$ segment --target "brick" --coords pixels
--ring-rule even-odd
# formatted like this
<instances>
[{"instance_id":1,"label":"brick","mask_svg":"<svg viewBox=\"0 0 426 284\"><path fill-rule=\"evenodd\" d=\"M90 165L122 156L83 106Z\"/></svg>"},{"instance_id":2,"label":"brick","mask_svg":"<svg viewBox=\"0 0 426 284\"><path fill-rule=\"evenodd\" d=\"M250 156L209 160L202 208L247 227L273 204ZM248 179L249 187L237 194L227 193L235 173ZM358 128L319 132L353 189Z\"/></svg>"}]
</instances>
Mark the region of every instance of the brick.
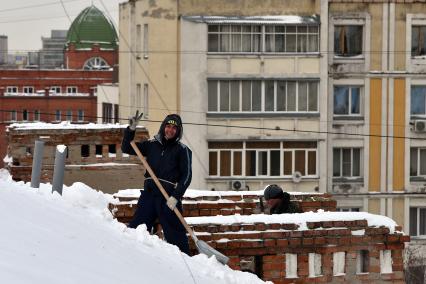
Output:
<instances>
[{"instance_id":1,"label":"brick","mask_svg":"<svg viewBox=\"0 0 426 284\"><path fill-rule=\"evenodd\" d=\"M321 245L325 245L326 243L326 238L324 237L317 237L315 238L314 239L314 243L316 246Z\"/></svg>"},{"instance_id":2,"label":"brick","mask_svg":"<svg viewBox=\"0 0 426 284\"><path fill-rule=\"evenodd\" d=\"M264 263L262 267L264 271L273 270L282 271L280 270L285 270L285 265L284 261L282 262L276 262Z\"/></svg>"},{"instance_id":3,"label":"brick","mask_svg":"<svg viewBox=\"0 0 426 284\"><path fill-rule=\"evenodd\" d=\"M276 247L277 245L277 243L275 239L264 239L264 246L267 247Z\"/></svg>"},{"instance_id":4,"label":"brick","mask_svg":"<svg viewBox=\"0 0 426 284\"><path fill-rule=\"evenodd\" d=\"M282 238L283 236L283 232L271 232L265 231L267 232L262 232L262 238L273 238L277 239L278 238Z\"/></svg>"},{"instance_id":5,"label":"brick","mask_svg":"<svg viewBox=\"0 0 426 284\"><path fill-rule=\"evenodd\" d=\"M287 239L277 239L276 241L276 245L279 247L287 247L289 243Z\"/></svg>"},{"instance_id":6,"label":"brick","mask_svg":"<svg viewBox=\"0 0 426 284\"><path fill-rule=\"evenodd\" d=\"M289 246L293 247L296 246L300 246L301 244L301 239L299 238L290 238L289 241Z\"/></svg>"},{"instance_id":7,"label":"brick","mask_svg":"<svg viewBox=\"0 0 426 284\"><path fill-rule=\"evenodd\" d=\"M389 242L393 243L396 242L400 242L400 236L396 235L388 235L386 239L388 243Z\"/></svg>"},{"instance_id":8,"label":"brick","mask_svg":"<svg viewBox=\"0 0 426 284\"><path fill-rule=\"evenodd\" d=\"M266 225L263 223L255 223L255 230L261 231L265 231L266 229Z\"/></svg>"},{"instance_id":9,"label":"brick","mask_svg":"<svg viewBox=\"0 0 426 284\"><path fill-rule=\"evenodd\" d=\"M274 255L267 255L263 256L263 260L264 264L266 262L284 262L285 260L285 255L283 254L278 254Z\"/></svg>"},{"instance_id":10,"label":"brick","mask_svg":"<svg viewBox=\"0 0 426 284\"><path fill-rule=\"evenodd\" d=\"M312 238L303 238L302 241L303 246L312 246L314 243L314 239Z\"/></svg>"}]
</instances>

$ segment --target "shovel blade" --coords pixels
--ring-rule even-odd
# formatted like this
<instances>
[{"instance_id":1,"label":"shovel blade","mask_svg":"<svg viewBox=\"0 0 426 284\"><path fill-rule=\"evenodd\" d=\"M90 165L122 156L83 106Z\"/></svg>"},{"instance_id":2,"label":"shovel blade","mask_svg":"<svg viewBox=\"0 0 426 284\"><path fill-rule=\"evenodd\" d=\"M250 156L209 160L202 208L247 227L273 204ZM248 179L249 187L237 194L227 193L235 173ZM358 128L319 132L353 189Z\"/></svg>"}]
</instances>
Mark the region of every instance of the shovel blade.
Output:
<instances>
[{"instance_id":1,"label":"shovel blade","mask_svg":"<svg viewBox=\"0 0 426 284\"><path fill-rule=\"evenodd\" d=\"M215 256L218 261L224 265L228 263L229 259L229 258L221 253L210 246L205 242L201 240L197 240L195 244L199 252L208 256L208 257Z\"/></svg>"}]
</instances>

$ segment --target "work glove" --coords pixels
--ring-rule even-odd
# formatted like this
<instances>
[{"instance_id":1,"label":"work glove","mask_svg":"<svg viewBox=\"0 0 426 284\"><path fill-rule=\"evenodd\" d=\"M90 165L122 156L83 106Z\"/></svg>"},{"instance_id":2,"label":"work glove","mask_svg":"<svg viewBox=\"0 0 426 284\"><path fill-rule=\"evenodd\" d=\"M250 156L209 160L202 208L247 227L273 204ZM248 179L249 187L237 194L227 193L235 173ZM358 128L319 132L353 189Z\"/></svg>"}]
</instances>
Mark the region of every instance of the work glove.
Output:
<instances>
[{"instance_id":1,"label":"work glove","mask_svg":"<svg viewBox=\"0 0 426 284\"><path fill-rule=\"evenodd\" d=\"M176 207L178 201L175 197L171 196L167 201L167 206L173 211Z\"/></svg>"},{"instance_id":2,"label":"work glove","mask_svg":"<svg viewBox=\"0 0 426 284\"><path fill-rule=\"evenodd\" d=\"M129 126L130 130L135 131L137 126L143 115L143 113L140 113L139 115L139 111L138 109L135 115L135 116L129 118Z\"/></svg>"}]
</instances>

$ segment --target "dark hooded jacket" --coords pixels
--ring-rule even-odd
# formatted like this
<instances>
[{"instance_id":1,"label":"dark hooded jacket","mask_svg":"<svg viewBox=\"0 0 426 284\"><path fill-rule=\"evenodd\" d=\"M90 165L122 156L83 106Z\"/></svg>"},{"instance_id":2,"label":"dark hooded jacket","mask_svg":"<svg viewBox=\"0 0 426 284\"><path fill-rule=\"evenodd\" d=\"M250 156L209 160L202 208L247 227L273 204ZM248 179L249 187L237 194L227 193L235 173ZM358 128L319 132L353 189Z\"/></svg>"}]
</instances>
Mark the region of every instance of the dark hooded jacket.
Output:
<instances>
[{"instance_id":1,"label":"dark hooded jacket","mask_svg":"<svg viewBox=\"0 0 426 284\"><path fill-rule=\"evenodd\" d=\"M271 208L270 211L271 214L275 214L294 213L301 213L301 211L299 207L294 203L290 201L290 194L286 192L284 192L284 196L281 198L281 202L276 206Z\"/></svg>"},{"instance_id":2,"label":"dark hooded jacket","mask_svg":"<svg viewBox=\"0 0 426 284\"><path fill-rule=\"evenodd\" d=\"M148 163L169 195L181 200L192 179L192 152L187 146L180 142L183 134L183 128L180 116L176 114L171 114L166 117L162 123L158 132L153 139L145 141L137 142L136 144L141 152L145 157ZM123 153L133 155L137 155L129 143L134 139L135 131L130 130L128 126L125 130L121 148ZM165 125L172 120L177 124L177 132L175 138L167 141L164 136ZM145 180L144 189L148 191L152 191L154 195L163 196L146 170L145 176L147 179ZM176 187L169 183L177 183Z\"/></svg>"}]
</instances>

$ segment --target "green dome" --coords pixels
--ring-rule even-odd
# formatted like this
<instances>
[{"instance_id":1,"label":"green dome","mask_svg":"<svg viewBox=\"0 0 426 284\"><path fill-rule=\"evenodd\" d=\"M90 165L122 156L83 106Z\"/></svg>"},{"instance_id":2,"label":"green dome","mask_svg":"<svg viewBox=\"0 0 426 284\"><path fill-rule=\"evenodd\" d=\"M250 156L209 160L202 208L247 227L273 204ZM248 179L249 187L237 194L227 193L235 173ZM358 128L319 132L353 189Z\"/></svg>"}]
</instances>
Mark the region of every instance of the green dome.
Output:
<instances>
[{"instance_id":1,"label":"green dome","mask_svg":"<svg viewBox=\"0 0 426 284\"><path fill-rule=\"evenodd\" d=\"M68 31L66 45L69 46L70 42L74 44L76 49L87 48L91 48L94 43L99 44L101 48L106 48L115 49L117 46L118 39L116 31L110 19L107 18L99 9L92 5L83 10L75 19L71 25Z\"/></svg>"}]
</instances>

